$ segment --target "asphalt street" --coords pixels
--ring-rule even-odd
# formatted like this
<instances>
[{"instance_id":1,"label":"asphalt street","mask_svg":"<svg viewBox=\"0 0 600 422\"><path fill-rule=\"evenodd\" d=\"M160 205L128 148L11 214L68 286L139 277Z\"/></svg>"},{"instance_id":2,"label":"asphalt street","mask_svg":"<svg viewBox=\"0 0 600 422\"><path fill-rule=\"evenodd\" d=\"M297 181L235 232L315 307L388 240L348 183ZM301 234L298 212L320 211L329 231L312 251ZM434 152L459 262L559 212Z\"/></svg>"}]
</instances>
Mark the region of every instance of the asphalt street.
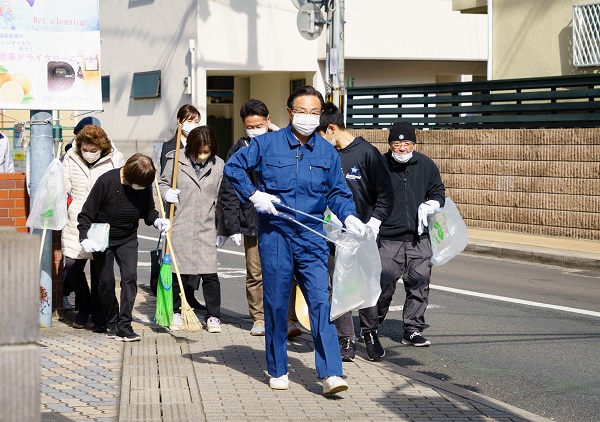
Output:
<instances>
[{"instance_id":1,"label":"asphalt street","mask_svg":"<svg viewBox=\"0 0 600 422\"><path fill-rule=\"evenodd\" d=\"M557 421L600 420L600 379L597 375L600 358L600 274L555 267L467 255L461 255L444 266L434 267L427 321L431 326L424 334L434 343L429 348L416 348L401 345L403 289L400 283L389 316L380 328L380 337L387 352L386 359L405 367L446 381ZM222 313L248 319L244 285L245 275L243 249L228 241L219 255L219 274L222 291ZM140 231L140 246L139 285L147 284L149 279L149 251L156 247L157 230L143 227ZM359 342L359 354L365 354ZM196 296L202 301L200 290ZM515 304L514 299L525 302Z\"/></svg>"}]
</instances>

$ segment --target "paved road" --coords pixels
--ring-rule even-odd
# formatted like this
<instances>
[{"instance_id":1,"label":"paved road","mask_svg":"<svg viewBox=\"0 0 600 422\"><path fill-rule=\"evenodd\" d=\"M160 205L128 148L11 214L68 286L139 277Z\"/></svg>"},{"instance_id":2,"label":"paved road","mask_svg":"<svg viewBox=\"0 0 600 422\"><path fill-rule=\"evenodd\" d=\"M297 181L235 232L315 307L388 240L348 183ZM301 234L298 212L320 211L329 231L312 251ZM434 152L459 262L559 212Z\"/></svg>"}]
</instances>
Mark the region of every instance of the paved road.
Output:
<instances>
[{"instance_id":1,"label":"paved road","mask_svg":"<svg viewBox=\"0 0 600 422\"><path fill-rule=\"evenodd\" d=\"M553 267L471 256L461 256L444 266L434 268L433 284L430 305L427 315L431 327L426 334L434 344L429 348L414 348L401 345L401 308L403 297L401 284L389 318L380 329L388 360L413 370L424 373L558 421L600 420L600 379L597 375L600 358L600 316L581 314L440 290L450 288L591 311L600 313L600 274ZM225 251L219 253L220 273L223 297L223 312L236 316L247 317L244 283L244 261L241 248L226 242ZM157 243L140 239L140 262L148 261L149 251ZM142 284L148 279L147 268L141 264L139 276ZM156 230L146 228L140 234L155 237Z\"/></svg>"}]
</instances>

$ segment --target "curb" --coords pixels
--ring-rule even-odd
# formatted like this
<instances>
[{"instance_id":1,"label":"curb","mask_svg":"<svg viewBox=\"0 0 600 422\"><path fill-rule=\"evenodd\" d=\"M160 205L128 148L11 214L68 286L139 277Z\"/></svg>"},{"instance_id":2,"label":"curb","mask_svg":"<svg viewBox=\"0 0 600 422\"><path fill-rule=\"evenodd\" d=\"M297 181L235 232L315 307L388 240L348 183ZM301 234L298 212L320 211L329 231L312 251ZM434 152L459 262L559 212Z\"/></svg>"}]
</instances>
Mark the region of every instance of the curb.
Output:
<instances>
[{"instance_id":1,"label":"curb","mask_svg":"<svg viewBox=\"0 0 600 422\"><path fill-rule=\"evenodd\" d=\"M600 254L592 254L558 249L554 250L533 246L494 242L490 242L478 240L470 240L463 253L476 255L487 256L518 261L570 268L588 271L600 272Z\"/></svg>"}]
</instances>

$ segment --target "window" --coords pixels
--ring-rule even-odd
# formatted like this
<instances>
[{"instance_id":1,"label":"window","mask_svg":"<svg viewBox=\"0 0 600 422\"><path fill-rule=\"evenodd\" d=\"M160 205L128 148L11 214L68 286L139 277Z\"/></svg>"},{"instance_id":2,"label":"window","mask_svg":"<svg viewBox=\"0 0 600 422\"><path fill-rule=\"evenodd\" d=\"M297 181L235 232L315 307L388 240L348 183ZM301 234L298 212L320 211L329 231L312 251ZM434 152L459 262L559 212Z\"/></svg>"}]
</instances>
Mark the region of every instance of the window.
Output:
<instances>
[{"instance_id":1,"label":"window","mask_svg":"<svg viewBox=\"0 0 600 422\"><path fill-rule=\"evenodd\" d=\"M138 99L149 98L156 98L161 96L161 73L160 69L155 71L133 73L133 78L130 98Z\"/></svg>"},{"instance_id":2,"label":"window","mask_svg":"<svg viewBox=\"0 0 600 422\"><path fill-rule=\"evenodd\" d=\"M102 76L101 79L102 100L104 102L109 102L110 100L110 76Z\"/></svg>"},{"instance_id":3,"label":"window","mask_svg":"<svg viewBox=\"0 0 600 422\"><path fill-rule=\"evenodd\" d=\"M587 3L589 4L573 5L573 65L577 67L592 66L600 66L600 3Z\"/></svg>"}]
</instances>

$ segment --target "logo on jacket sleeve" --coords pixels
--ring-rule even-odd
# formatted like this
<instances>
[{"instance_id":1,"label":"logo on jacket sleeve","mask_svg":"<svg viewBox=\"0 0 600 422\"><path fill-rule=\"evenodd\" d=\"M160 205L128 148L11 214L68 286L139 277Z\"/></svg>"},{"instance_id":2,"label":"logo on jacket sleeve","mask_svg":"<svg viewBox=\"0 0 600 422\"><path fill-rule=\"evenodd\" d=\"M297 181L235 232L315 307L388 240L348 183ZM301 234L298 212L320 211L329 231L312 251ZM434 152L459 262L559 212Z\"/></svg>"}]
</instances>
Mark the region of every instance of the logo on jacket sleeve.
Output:
<instances>
[{"instance_id":1,"label":"logo on jacket sleeve","mask_svg":"<svg viewBox=\"0 0 600 422\"><path fill-rule=\"evenodd\" d=\"M361 179L363 177L359 174L359 170L358 167L354 166L350 169L350 172L345 175L345 178L348 180L353 181L357 181Z\"/></svg>"}]
</instances>

